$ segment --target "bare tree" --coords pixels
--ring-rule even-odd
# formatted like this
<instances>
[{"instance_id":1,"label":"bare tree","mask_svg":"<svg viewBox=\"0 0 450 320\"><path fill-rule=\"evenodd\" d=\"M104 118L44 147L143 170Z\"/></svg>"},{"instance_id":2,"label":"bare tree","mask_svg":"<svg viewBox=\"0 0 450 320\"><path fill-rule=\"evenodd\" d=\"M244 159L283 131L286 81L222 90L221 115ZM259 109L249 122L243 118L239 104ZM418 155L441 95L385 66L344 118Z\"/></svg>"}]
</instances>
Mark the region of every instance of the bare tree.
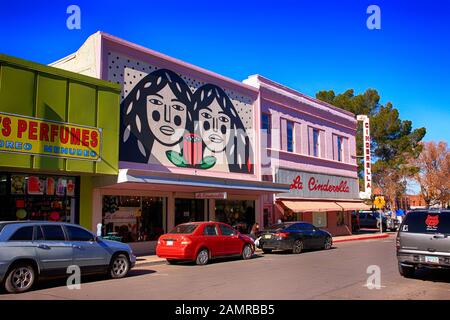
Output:
<instances>
[{"instance_id":1,"label":"bare tree","mask_svg":"<svg viewBox=\"0 0 450 320\"><path fill-rule=\"evenodd\" d=\"M438 204L446 206L450 199L450 155L447 143L443 141L437 142L423 142L423 150L417 159L413 159L412 163L418 168L418 172L414 175L414 179L419 184L422 196L429 207Z\"/></svg>"},{"instance_id":2,"label":"bare tree","mask_svg":"<svg viewBox=\"0 0 450 320\"><path fill-rule=\"evenodd\" d=\"M407 178L410 177L409 172L409 168L402 166L395 168L388 166L384 166L383 168L377 167L376 174L374 177L374 181L377 187L381 189L383 194L385 197L387 207L395 214L395 210L397 209L396 200L404 194L406 190L407 182Z\"/></svg>"}]
</instances>

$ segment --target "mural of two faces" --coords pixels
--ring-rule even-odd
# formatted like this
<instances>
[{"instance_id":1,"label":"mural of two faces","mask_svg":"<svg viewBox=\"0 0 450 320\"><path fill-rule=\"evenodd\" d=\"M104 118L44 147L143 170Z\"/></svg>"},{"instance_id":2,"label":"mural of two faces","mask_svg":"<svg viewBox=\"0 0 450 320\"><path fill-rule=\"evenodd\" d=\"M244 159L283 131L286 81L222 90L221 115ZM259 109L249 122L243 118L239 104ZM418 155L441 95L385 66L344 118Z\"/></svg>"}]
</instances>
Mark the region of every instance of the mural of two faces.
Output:
<instances>
[{"instance_id":1,"label":"mural of two faces","mask_svg":"<svg viewBox=\"0 0 450 320\"><path fill-rule=\"evenodd\" d=\"M232 101L223 89L213 84L205 83L192 90L178 74L168 69L159 69L147 74L130 89L128 94L121 102L121 116L120 161L169 166L240 173L253 173L254 169L252 141Z\"/></svg>"}]
</instances>

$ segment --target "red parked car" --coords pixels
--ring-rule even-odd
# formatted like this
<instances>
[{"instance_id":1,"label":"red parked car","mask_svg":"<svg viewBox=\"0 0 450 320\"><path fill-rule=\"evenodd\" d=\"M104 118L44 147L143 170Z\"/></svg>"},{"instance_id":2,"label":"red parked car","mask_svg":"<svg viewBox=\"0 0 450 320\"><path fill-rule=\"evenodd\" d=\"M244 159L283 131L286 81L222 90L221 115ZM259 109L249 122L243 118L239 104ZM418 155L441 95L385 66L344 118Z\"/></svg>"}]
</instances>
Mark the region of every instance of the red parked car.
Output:
<instances>
[{"instance_id":1,"label":"red parked car","mask_svg":"<svg viewBox=\"0 0 450 320\"><path fill-rule=\"evenodd\" d=\"M161 236L158 240L156 251L157 257L166 258L168 263L172 264L178 261L194 261L199 265L205 265L212 259L220 257L239 256L246 260L251 258L255 250L254 242L252 238L240 233L227 224L216 222L193 222L178 225L170 232Z\"/></svg>"}]
</instances>

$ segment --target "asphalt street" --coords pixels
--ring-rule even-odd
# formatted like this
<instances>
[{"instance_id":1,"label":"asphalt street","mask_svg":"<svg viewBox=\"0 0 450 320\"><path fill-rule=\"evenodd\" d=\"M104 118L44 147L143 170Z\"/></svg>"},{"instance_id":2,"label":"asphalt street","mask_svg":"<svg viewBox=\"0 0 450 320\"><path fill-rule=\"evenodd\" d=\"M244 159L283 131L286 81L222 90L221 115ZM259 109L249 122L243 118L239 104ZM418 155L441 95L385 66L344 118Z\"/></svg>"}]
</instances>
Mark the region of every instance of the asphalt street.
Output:
<instances>
[{"instance_id":1,"label":"asphalt street","mask_svg":"<svg viewBox=\"0 0 450 320\"><path fill-rule=\"evenodd\" d=\"M0 294L0 299L165 299L173 300L208 299L276 299L445 299L450 299L450 271L439 270L435 271L427 270L420 270L415 279L402 278L398 273L395 252L394 235L389 238L338 243L330 251L311 251L296 255L287 253L257 254L253 259L246 261L235 259L217 260L206 266L197 266L192 264L139 266L132 270L128 278L117 280L110 280L103 277L91 277L84 279L80 290L69 290L65 285L65 280L53 281L39 284L30 292L18 295ZM380 270L380 288L369 288L367 282L373 271Z\"/></svg>"}]
</instances>

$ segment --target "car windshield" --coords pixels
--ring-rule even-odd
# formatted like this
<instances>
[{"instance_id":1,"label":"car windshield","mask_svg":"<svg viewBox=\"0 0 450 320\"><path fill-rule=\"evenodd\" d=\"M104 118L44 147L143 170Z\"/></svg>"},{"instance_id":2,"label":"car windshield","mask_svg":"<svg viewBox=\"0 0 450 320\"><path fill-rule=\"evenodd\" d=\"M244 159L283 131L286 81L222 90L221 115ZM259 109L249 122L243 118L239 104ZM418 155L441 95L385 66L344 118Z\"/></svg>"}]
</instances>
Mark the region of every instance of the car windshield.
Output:
<instances>
[{"instance_id":1,"label":"car windshield","mask_svg":"<svg viewBox=\"0 0 450 320\"><path fill-rule=\"evenodd\" d=\"M200 224L182 224L184 225L179 225L170 231L170 234L190 234L194 232L199 225Z\"/></svg>"},{"instance_id":2,"label":"car windshield","mask_svg":"<svg viewBox=\"0 0 450 320\"><path fill-rule=\"evenodd\" d=\"M446 212L420 211L413 211L407 214L401 228L401 232L418 233L428 233L433 234L435 233L450 234L450 212Z\"/></svg>"},{"instance_id":3,"label":"car windshield","mask_svg":"<svg viewBox=\"0 0 450 320\"><path fill-rule=\"evenodd\" d=\"M0 234L2 230L4 228L6 224L0 224Z\"/></svg>"}]
</instances>

